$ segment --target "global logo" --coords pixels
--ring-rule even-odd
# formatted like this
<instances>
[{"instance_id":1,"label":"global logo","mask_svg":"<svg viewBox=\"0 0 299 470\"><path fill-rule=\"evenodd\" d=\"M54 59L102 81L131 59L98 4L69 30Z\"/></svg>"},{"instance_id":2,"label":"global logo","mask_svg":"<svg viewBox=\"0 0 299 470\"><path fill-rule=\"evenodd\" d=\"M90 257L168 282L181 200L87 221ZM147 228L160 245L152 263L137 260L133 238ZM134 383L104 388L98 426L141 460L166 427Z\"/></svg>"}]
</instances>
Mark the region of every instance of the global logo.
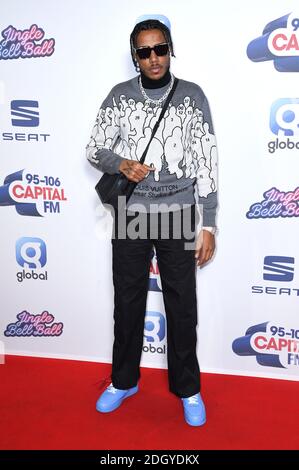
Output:
<instances>
[{"instance_id":1,"label":"global logo","mask_svg":"<svg viewBox=\"0 0 299 470\"><path fill-rule=\"evenodd\" d=\"M252 294L264 294L275 295L290 296L292 295L299 296L299 288L296 288L284 285L278 285L272 284L277 282L280 283L289 283L293 281L295 269L294 268L295 261L294 257L286 256L264 256L263 277L263 281L267 281L270 283L264 286L262 282L260 285L255 285L251 287Z\"/></svg>"},{"instance_id":2,"label":"global logo","mask_svg":"<svg viewBox=\"0 0 299 470\"><path fill-rule=\"evenodd\" d=\"M284 98L276 100L272 105L270 116L270 128L272 132L276 135L281 137L290 136L299 136L299 98Z\"/></svg>"},{"instance_id":3,"label":"global logo","mask_svg":"<svg viewBox=\"0 0 299 470\"><path fill-rule=\"evenodd\" d=\"M266 322L261 324L255 325L247 329L244 336L234 340L232 344L232 349L234 353L240 356L255 356L258 364L262 366L282 368L299 367L299 330L290 326L277 324L273 322Z\"/></svg>"},{"instance_id":4,"label":"global logo","mask_svg":"<svg viewBox=\"0 0 299 470\"><path fill-rule=\"evenodd\" d=\"M20 170L5 177L4 183L0 188L0 206L14 206L18 214L26 216L34 216L41 217L45 214L53 214L60 213L62 204L67 200L59 178L45 175L41 176L36 173Z\"/></svg>"},{"instance_id":5,"label":"global logo","mask_svg":"<svg viewBox=\"0 0 299 470\"><path fill-rule=\"evenodd\" d=\"M154 249L153 249L151 253L150 273L149 280L149 287L148 287L150 291L158 292L162 292L161 280L160 275L157 259L156 253Z\"/></svg>"},{"instance_id":6,"label":"global logo","mask_svg":"<svg viewBox=\"0 0 299 470\"><path fill-rule=\"evenodd\" d=\"M250 42L247 48L247 57L254 62L259 62L273 60L275 69L280 72L299 72L299 13L291 13L274 20L267 24L264 29L261 36Z\"/></svg>"},{"instance_id":7,"label":"global logo","mask_svg":"<svg viewBox=\"0 0 299 470\"><path fill-rule=\"evenodd\" d=\"M11 125L14 127L30 128L37 128L40 124L39 102L35 100L12 100L10 104L11 118ZM39 142L47 142L47 139L51 134L43 132L43 133L32 132L33 130L30 132L20 132L19 130L16 132L5 131L1 133L3 141L14 141Z\"/></svg>"},{"instance_id":8,"label":"global logo","mask_svg":"<svg viewBox=\"0 0 299 470\"><path fill-rule=\"evenodd\" d=\"M46 245L44 241L40 238L28 237L23 237L18 239L16 243L16 258L17 262L24 270L17 272L17 280L21 282L26 279L35 280L48 280L47 271L42 271L41 268L44 267L47 261L47 256Z\"/></svg>"},{"instance_id":9,"label":"global logo","mask_svg":"<svg viewBox=\"0 0 299 470\"><path fill-rule=\"evenodd\" d=\"M152 343L160 343L165 339L166 325L165 318L160 312L152 311L147 311L146 313L144 331L144 337L148 345L145 344L143 347L143 351L153 353L165 354L166 352L165 344L160 346L156 346Z\"/></svg>"},{"instance_id":10,"label":"global logo","mask_svg":"<svg viewBox=\"0 0 299 470\"><path fill-rule=\"evenodd\" d=\"M299 137L299 98L282 98L275 101L271 106L270 119L270 128L273 134L278 137L268 143L268 151L273 154L277 150L299 150L299 141L294 139Z\"/></svg>"}]
</instances>

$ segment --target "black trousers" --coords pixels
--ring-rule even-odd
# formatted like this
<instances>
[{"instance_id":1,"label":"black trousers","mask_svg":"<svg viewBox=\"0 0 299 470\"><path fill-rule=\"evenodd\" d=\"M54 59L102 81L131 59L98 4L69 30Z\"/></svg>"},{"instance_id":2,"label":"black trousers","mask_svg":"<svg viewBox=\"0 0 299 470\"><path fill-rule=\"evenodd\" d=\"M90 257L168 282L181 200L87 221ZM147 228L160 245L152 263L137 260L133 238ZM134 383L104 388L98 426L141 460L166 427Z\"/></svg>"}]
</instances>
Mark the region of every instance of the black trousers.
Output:
<instances>
[{"instance_id":1,"label":"black trousers","mask_svg":"<svg viewBox=\"0 0 299 470\"><path fill-rule=\"evenodd\" d=\"M149 214L145 215L147 226L147 233L144 238L140 237L133 239L120 237L116 228L119 216L116 211L114 219L115 236L112 240L114 296L114 337L112 371L112 382L115 387L121 389L127 389L136 385L140 376L140 371L139 367L143 344L144 324L149 278L149 273L152 248L155 246L161 281L167 321L167 351L169 390L181 398L190 396L200 391L200 373L196 350L197 337L196 333L197 317L196 282L196 268L194 255L195 225L195 205L188 209L191 220L192 238L192 249L186 249L186 237L183 233L180 238L176 238L174 227L176 223L172 220L169 221L169 237L165 239L161 231L152 239L149 232L150 225ZM126 216L126 227L133 220L134 216ZM159 219L157 228L161 229L161 224Z\"/></svg>"}]
</instances>

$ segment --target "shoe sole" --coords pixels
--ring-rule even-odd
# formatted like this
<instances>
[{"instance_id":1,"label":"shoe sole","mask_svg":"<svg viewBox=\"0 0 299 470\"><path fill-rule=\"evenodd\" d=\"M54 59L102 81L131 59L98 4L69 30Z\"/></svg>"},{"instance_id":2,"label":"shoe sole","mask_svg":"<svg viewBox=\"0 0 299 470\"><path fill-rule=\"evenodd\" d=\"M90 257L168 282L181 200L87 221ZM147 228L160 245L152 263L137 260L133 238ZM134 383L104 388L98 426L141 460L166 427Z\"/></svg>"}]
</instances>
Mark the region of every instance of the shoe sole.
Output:
<instances>
[{"instance_id":1,"label":"shoe sole","mask_svg":"<svg viewBox=\"0 0 299 470\"><path fill-rule=\"evenodd\" d=\"M104 409L97 405L96 408L97 411L103 413L108 413L113 411L120 407L123 401L127 398L137 393L138 392L138 388L134 388L134 389L130 391L122 398L116 402L110 407L108 408L104 408Z\"/></svg>"},{"instance_id":2,"label":"shoe sole","mask_svg":"<svg viewBox=\"0 0 299 470\"><path fill-rule=\"evenodd\" d=\"M198 422L194 422L191 420L185 415L185 421L186 421L188 425L196 427L203 426L206 422L206 416L202 421Z\"/></svg>"}]
</instances>

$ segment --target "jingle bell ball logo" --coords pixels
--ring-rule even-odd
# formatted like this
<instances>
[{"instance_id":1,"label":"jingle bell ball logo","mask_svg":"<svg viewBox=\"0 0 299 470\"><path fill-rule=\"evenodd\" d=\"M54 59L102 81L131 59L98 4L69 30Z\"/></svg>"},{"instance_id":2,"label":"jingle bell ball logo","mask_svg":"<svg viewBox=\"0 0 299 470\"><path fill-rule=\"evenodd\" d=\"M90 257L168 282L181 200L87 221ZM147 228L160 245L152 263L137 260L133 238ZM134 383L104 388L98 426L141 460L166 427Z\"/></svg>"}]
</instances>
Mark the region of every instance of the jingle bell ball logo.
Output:
<instances>
[{"instance_id":1,"label":"jingle bell ball logo","mask_svg":"<svg viewBox=\"0 0 299 470\"><path fill-rule=\"evenodd\" d=\"M28 29L18 30L14 26L10 25L1 32L3 38L0 42L0 60L5 60L23 58L34 58L51 56L54 52L55 40L52 38L48 39L44 38L45 33L43 29L34 24Z\"/></svg>"},{"instance_id":2,"label":"jingle bell ball logo","mask_svg":"<svg viewBox=\"0 0 299 470\"><path fill-rule=\"evenodd\" d=\"M29 171L21 170L14 173L7 175L4 180L4 184L0 188L0 206L14 206L18 214L26 216L34 216L41 217L48 214L59 214L63 205L67 200L66 196L59 177L46 175L41 175Z\"/></svg>"},{"instance_id":3,"label":"jingle bell ball logo","mask_svg":"<svg viewBox=\"0 0 299 470\"><path fill-rule=\"evenodd\" d=\"M56 323L54 316L47 311L44 311L40 314L34 315L25 310L16 315L17 321L8 325L7 326L4 332L4 336L9 337L27 337L31 336L36 337L55 337L60 336L63 332L63 323L61 322Z\"/></svg>"},{"instance_id":4,"label":"jingle bell ball logo","mask_svg":"<svg viewBox=\"0 0 299 470\"><path fill-rule=\"evenodd\" d=\"M165 338L166 328L166 324L165 317L160 312L152 311L147 311L146 313L144 331L144 338L148 344L144 344L143 349L144 352L163 354L167 353L166 352L166 346L161 344Z\"/></svg>"},{"instance_id":5,"label":"jingle bell ball logo","mask_svg":"<svg viewBox=\"0 0 299 470\"><path fill-rule=\"evenodd\" d=\"M299 186L292 191L285 192L273 187L262 194L264 198L261 202L256 202L250 206L249 210L246 214L247 219L257 219L276 218L280 217L284 218L299 217Z\"/></svg>"},{"instance_id":6,"label":"jingle bell ball logo","mask_svg":"<svg viewBox=\"0 0 299 470\"><path fill-rule=\"evenodd\" d=\"M261 36L250 42L247 48L247 57L254 62L259 62L273 60L275 69L280 72L299 72L299 12L297 13L291 13L280 18L274 20L267 24L264 29Z\"/></svg>"},{"instance_id":7,"label":"jingle bell ball logo","mask_svg":"<svg viewBox=\"0 0 299 470\"><path fill-rule=\"evenodd\" d=\"M238 338L233 341L232 346L233 352L240 356L255 356L258 364L262 366L281 368L289 369L299 367L299 329L292 326L283 325L273 322L266 322L261 324L255 325L247 329L244 336Z\"/></svg>"}]
</instances>

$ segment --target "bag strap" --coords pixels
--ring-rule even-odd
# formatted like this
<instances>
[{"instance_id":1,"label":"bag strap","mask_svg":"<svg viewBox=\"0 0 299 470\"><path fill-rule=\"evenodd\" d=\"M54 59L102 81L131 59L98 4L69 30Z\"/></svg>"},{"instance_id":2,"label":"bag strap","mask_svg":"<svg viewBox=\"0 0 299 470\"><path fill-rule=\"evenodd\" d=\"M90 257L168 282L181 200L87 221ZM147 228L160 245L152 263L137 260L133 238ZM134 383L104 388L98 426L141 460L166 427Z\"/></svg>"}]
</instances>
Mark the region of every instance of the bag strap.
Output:
<instances>
[{"instance_id":1,"label":"bag strap","mask_svg":"<svg viewBox=\"0 0 299 470\"><path fill-rule=\"evenodd\" d=\"M179 79L175 78L174 81L172 88L164 104L158 119L153 129L151 137L141 157L139 163L143 164L149 147L152 140L156 132L168 106L177 86Z\"/></svg>"}]
</instances>

